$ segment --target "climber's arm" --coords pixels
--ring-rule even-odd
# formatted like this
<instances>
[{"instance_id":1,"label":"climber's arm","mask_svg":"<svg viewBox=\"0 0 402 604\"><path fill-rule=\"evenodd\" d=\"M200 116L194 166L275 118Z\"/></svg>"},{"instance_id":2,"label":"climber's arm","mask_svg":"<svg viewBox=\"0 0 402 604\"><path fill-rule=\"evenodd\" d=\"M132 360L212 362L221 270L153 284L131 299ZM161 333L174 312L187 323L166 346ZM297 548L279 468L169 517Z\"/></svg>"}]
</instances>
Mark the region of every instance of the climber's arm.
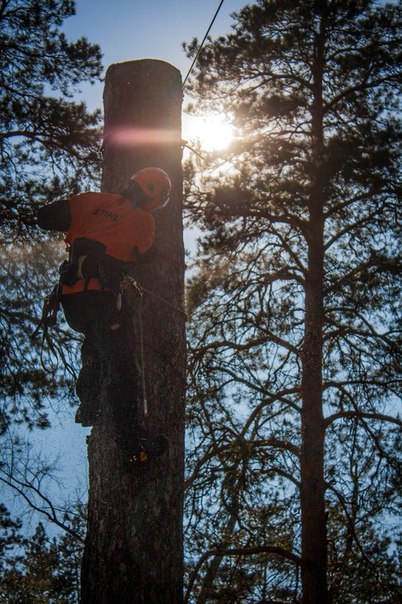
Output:
<instances>
[{"instance_id":1,"label":"climber's arm","mask_svg":"<svg viewBox=\"0 0 402 604\"><path fill-rule=\"evenodd\" d=\"M38 225L45 230L53 230L62 232L66 232L70 228L71 222L71 213L69 200L65 199L61 199L40 208L38 212L37 219Z\"/></svg>"}]
</instances>

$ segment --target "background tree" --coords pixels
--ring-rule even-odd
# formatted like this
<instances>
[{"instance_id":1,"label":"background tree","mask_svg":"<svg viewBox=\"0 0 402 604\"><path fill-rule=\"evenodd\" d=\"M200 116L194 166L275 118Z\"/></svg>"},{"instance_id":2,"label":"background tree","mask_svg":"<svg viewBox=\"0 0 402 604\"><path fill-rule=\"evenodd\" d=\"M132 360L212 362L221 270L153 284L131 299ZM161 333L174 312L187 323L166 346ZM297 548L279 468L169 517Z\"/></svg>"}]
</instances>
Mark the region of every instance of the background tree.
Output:
<instances>
[{"instance_id":1,"label":"background tree","mask_svg":"<svg viewBox=\"0 0 402 604\"><path fill-rule=\"evenodd\" d=\"M34 422L35 410L43 404L44 393L50 391L50 381L41 367L37 352L39 347L28 340L27 335L32 332L40 310L42 295L51 288L54 275L49 266L51 260L48 248L27 247L44 236L35 228L37 208L55 198L76 192L99 175L99 111L89 115L84 104L71 99L82 81L93 83L99 79L102 67L99 47L82 38L71 44L60 30L63 20L75 14L75 4L70 0L35 1L4 0L0 6L0 58L1 64L0 97L1 110L0 123L0 151L2 159L0 173L0 202L2 271L0 279L2 301L0 314L1 330L1 382L3 389L3 430L9 423L12 415L19 413L18 420ZM46 419L42 416L37 421L46 423Z\"/></svg>"},{"instance_id":2,"label":"background tree","mask_svg":"<svg viewBox=\"0 0 402 604\"><path fill-rule=\"evenodd\" d=\"M0 602L25 604L67 604L79 602L80 591L79 584L79 574L82 550L79 541L72 533L79 533L82 539L85 527L85 516L82 508L79 507L65 519L71 527L71 532L55 537L49 537L41 523L37 525L32 537L28 538L21 533L21 525L12 520L6 512L2 510L1 522L4 536L0 541L0 547L5 544L9 551L0 571Z\"/></svg>"},{"instance_id":3,"label":"background tree","mask_svg":"<svg viewBox=\"0 0 402 604\"><path fill-rule=\"evenodd\" d=\"M189 459L188 499L190 558L189 589L197 601L301 601L305 603L396 601L397 579L394 532L398 479L397 441L400 374L400 256L400 186L398 182L400 128L397 107L400 78L400 6L364 0L259 1L236 14L232 34L209 42L201 53L191 89L200 109L226 113L238 127L237 141L203 184L203 193L193 187L189 210L205 232L196 263L198 270L189 290L193 388L189 419L194 447ZM190 57L198 51L196 39L186 48ZM220 175L219 188L210 184Z\"/></svg>"},{"instance_id":4,"label":"background tree","mask_svg":"<svg viewBox=\"0 0 402 604\"><path fill-rule=\"evenodd\" d=\"M77 338L70 333L62 320L62 313L59 314L60 322L56 330L51 330L52 343L50 349L46 338L42 343L43 336L42 329L36 336L32 337L41 314L41 309L43 296L48 293L58 278L57 267L65 257L64 245L57 241L36 242L38 243L7 244L0 247L0 288L2 305L0 310L2 366L0 372L0 380L2 396L1 419L1 428L4 444L8 443L11 436L10 427L24 424L31 430L35 428L45 429L50 426L49 413L49 403L53 401L53 411L74 404L74 389L75 343Z\"/></svg>"},{"instance_id":5,"label":"background tree","mask_svg":"<svg viewBox=\"0 0 402 604\"><path fill-rule=\"evenodd\" d=\"M99 142L99 112L88 113L85 104L75 100L80 84L99 81L102 69L100 48L83 38L71 43L61 31L62 21L75 14L75 3L71 0L1 0L0 5L0 149L1 158L0 177L0 260L0 375L1 397L0 420L2 462L0 467L2 480L8 472L10 478L21 478L14 474L16 457L21 457L21 434L17 426L32 429L49 427L49 403L72 403L73 382L60 357L58 366L52 350L45 344L41 353L41 338L30 339L40 316L43 295L49 292L56 279L55 262L64 255L64 246L58 241L48 242L36 227L36 213L39 206L56 198L74 193L98 181L100 173ZM74 360L74 341L62 325L53 333L53 348L63 352L64 360L71 366Z\"/></svg>"},{"instance_id":6,"label":"background tree","mask_svg":"<svg viewBox=\"0 0 402 604\"><path fill-rule=\"evenodd\" d=\"M99 113L88 114L84 103L78 103L71 100L80 83L97 81L101 72L101 54L98 46L90 44L84 37L71 44L59 29L65 19L75 14L75 3L70 0L52 0L48 2L5 0L0 5L1 51L1 109L0 136L2 161L0 191L2 203L2 213L3 237L8 234L9 240L21 242L22 235L30 235L38 204L53 199L53 195L77 189L85 178L91 177L97 163L98 125Z\"/></svg>"}]
</instances>

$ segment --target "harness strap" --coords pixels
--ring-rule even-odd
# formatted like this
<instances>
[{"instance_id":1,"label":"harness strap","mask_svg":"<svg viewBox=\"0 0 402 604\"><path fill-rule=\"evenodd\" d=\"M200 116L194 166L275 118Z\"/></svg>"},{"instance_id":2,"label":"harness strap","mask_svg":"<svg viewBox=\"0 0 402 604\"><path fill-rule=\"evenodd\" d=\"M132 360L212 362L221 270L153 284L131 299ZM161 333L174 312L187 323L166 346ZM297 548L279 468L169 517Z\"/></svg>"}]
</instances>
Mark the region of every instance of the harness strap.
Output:
<instances>
[{"instance_id":1,"label":"harness strap","mask_svg":"<svg viewBox=\"0 0 402 604\"><path fill-rule=\"evenodd\" d=\"M87 291L90 280L97 279L100 283L101 289L110 289L116 293L118 293L121 281L127 273L129 269L129 263L111 256L106 253L106 246L100 242L82 237L74 240L70 246L69 260L64 262L60 268L60 277L63 285L71 288L75 286L79 281L83 281L82 291Z\"/></svg>"}]
</instances>

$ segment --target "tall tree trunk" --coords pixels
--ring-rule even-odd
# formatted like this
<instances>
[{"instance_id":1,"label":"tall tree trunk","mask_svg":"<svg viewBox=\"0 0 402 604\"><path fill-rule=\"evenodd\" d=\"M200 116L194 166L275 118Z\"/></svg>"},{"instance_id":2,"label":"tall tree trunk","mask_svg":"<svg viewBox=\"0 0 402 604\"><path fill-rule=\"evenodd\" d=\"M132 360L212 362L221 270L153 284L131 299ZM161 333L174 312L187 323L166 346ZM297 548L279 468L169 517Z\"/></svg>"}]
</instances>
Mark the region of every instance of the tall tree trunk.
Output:
<instances>
[{"instance_id":1,"label":"tall tree trunk","mask_svg":"<svg viewBox=\"0 0 402 604\"><path fill-rule=\"evenodd\" d=\"M329 604L329 598L327 580L327 545L325 503L324 454L325 428L323 418L322 366L323 362L324 292L324 210L325 190L322 163L324 154L323 109L323 79L325 55L325 32L326 4L325 0L317 0L316 9L320 15L320 25L316 36L314 66L314 103L312 109L312 125L311 129L314 172L310 200L310 211L308 249L308 262L305 291L305 329L303 350L302 387L302 436L301 459L301 508L302 530L302 556L303 560L302 575L303 604Z\"/></svg>"},{"instance_id":2,"label":"tall tree trunk","mask_svg":"<svg viewBox=\"0 0 402 604\"><path fill-rule=\"evenodd\" d=\"M158 252L155 260L138 268L137 278L143 288L142 317L144 340L144 370L149 414L141 420L149 434L165 434L169 441L168 453L136 469L130 474L124 473L120 465L113 426L105 422L93 429L89 441L89 473L90 487L87 534L82 571L82 603L87 604L179 604L182 600L182 534L185 370L185 316L183 310L184 272L184 255L182 231L181 120L181 74L172 66L161 61L141 60L112 65L107 71L104 95L105 119L104 160L102 187L104 191L116 192L136 170L148 166L156 166L165 170L171 178L173 187L169 205L155 214ZM102 405L108 406L106 391L104 387Z\"/></svg>"},{"instance_id":3,"label":"tall tree trunk","mask_svg":"<svg viewBox=\"0 0 402 604\"><path fill-rule=\"evenodd\" d=\"M302 440L301 463L301 504L302 526L302 549L303 567L302 572L303 604L324 604L328 602L326 573L327 561L327 549L325 511L324 462L324 442L325 432L323 419L322 396L323 305L323 262L322 239L322 220L318 209L312 212L311 223L312 234L310 242L308 274L306 280L305 311L305 328L303 358L302 397Z\"/></svg>"}]
</instances>

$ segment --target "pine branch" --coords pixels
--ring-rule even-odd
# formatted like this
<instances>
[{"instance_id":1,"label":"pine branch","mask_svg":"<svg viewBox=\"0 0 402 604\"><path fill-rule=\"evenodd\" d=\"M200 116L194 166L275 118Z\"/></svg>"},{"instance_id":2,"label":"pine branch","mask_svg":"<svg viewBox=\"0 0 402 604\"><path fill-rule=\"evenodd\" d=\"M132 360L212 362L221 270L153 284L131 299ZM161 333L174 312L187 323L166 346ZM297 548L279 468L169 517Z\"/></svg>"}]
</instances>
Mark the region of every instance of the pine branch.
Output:
<instances>
[{"instance_id":1,"label":"pine branch","mask_svg":"<svg viewBox=\"0 0 402 604\"><path fill-rule=\"evenodd\" d=\"M200 558L191 574L184 602L187 604L188 602L195 582L203 564L212 556L216 557L235 556L249 556L263 554L271 554L292 562L298 566L303 566L303 561L299 556L290 551L283 548L270 545L264 545L251 547L226 549L225 550L213 549L206 552Z\"/></svg>"},{"instance_id":2,"label":"pine branch","mask_svg":"<svg viewBox=\"0 0 402 604\"><path fill-rule=\"evenodd\" d=\"M354 93L364 92L371 89L375 89L386 84L391 84L393 83L398 84L400 81L400 73L395 73L395 74L371 80L364 81L357 84L356 85L346 89L333 98L331 101L324 104L324 109L325 113L334 109L334 108L340 101L345 99L354 95Z\"/></svg>"},{"instance_id":3,"label":"pine branch","mask_svg":"<svg viewBox=\"0 0 402 604\"><path fill-rule=\"evenodd\" d=\"M268 330L264 330L264 334L262 337L250 339L246 343L242 344L225 340L216 340L194 350L193 353L195 360L198 360L204 356L207 352L224 348L235 350L239 352L251 350L252 348L272 342L298 356L300 355L299 350L286 341L272 333Z\"/></svg>"},{"instance_id":4,"label":"pine branch","mask_svg":"<svg viewBox=\"0 0 402 604\"><path fill-rule=\"evenodd\" d=\"M185 490L188 490L196 480L202 467L210 460L224 453L230 452L243 451L249 454L254 448L263 447L271 447L287 451L298 457L301 454L298 448L288 441L281 440L274 437L257 440L247 440L241 435L238 439L221 446L214 447L203 456L196 464L190 477L185 482Z\"/></svg>"},{"instance_id":5,"label":"pine branch","mask_svg":"<svg viewBox=\"0 0 402 604\"><path fill-rule=\"evenodd\" d=\"M366 419L375 420L392 423L402 428L402 420L385 414L365 412L360 409L353 411L342 411L335 413L324 420L325 427L328 427L336 421L343 418L359 420L360 419Z\"/></svg>"}]
</instances>

